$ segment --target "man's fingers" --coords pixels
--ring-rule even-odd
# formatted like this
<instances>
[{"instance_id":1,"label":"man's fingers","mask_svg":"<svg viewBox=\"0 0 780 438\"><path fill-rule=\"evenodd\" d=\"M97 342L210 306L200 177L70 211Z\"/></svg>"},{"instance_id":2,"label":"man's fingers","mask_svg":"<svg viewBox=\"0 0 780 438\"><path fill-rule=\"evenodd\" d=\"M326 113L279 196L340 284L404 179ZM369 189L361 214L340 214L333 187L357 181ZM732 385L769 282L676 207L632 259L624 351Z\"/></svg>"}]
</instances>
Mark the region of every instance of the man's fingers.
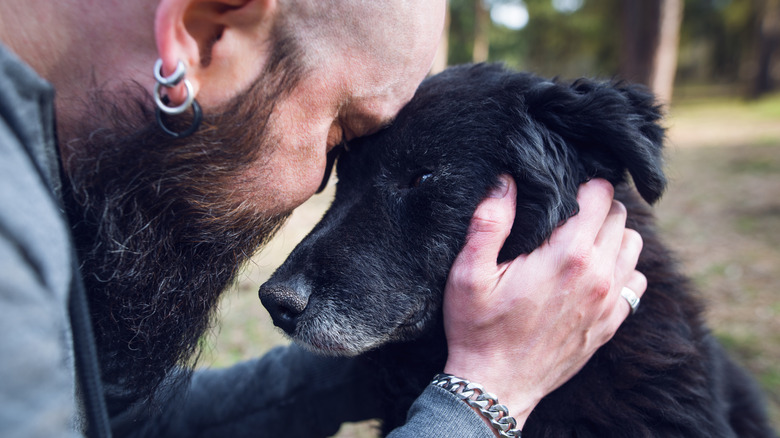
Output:
<instances>
[{"instance_id":1,"label":"man's fingers","mask_svg":"<svg viewBox=\"0 0 780 438\"><path fill-rule=\"evenodd\" d=\"M455 266L465 264L478 272L488 272L495 269L498 254L511 230L515 214L517 189L515 183L511 177L502 174L500 178L500 185L492 190L476 209L472 219L466 244L456 260Z\"/></svg>"},{"instance_id":2,"label":"man's fingers","mask_svg":"<svg viewBox=\"0 0 780 438\"><path fill-rule=\"evenodd\" d=\"M620 249L615 266L615 288L620 288L616 303L617 308L612 312L615 331L626 318L630 317L633 312L630 302L631 294L640 300L637 309L641 306L641 299L646 291L648 285L647 278L640 272L636 270L637 263L643 246L643 241L641 235L633 229L625 229ZM623 291L624 287L629 291Z\"/></svg>"},{"instance_id":3,"label":"man's fingers","mask_svg":"<svg viewBox=\"0 0 780 438\"><path fill-rule=\"evenodd\" d=\"M645 276L638 271L633 271L629 279L624 286L617 304L624 310L617 312L622 316L621 321L630 316L633 311L632 306L630 301L635 298L639 300L638 304L636 304L637 310L641 304L641 299L647 287L647 280Z\"/></svg>"},{"instance_id":4,"label":"man's fingers","mask_svg":"<svg viewBox=\"0 0 780 438\"><path fill-rule=\"evenodd\" d=\"M590 246L594 243L610 210L614 192L613 186L606 180L596 178L581 185L578 191L577 200L580 210L578 214L570 218L567 223L555 230L551 238L551 242L568 242L575 244Z\"/></svg>"},{"instance_id":5,"label":"man's fingers","mask_svg":"<svg viewBox=\"0 0 780 438\"><path fill-rule=\"evenodd\" d=\"M627 216L627 211L624 205L618 201L613 200L607 215L595 240L594 245L606 248L607 252L604 256L606 261L612 262L617 259L619 252L623 250L623 245L626 239L624 234ZM623 241L621 245L616 244L623 234Z\"/></svg>"},{"instance_id":6,"label":"man's fingers","mask_svg":"<svg viewBox=\"0 0 780 438\"><path fill-rule=\"evenodd\" d=\"M628 274L635 270L637 264L643 247L643 240L641 236L637 231L630 229L623 229L623 236L619 252L616 259L615 266L615 279L619 282L624 280Z\"/></svg>"}]
</instances>

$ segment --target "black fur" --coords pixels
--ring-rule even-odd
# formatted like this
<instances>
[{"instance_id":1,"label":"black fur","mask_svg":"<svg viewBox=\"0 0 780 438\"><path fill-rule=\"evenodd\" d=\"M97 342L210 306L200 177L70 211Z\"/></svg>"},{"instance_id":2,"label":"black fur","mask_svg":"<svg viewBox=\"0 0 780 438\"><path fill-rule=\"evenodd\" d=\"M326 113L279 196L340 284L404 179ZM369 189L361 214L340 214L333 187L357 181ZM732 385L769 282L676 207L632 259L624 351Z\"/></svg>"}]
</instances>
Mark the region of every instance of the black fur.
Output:
<instances>
[{"instance_id":1,"label":"black fur","mask_svg":"<svg viewBox=\"0 0 780 438\"><path fill-rule=\"evenodd\" d=\"M701 305L665 247L659 242L649 205L661 196L665 183L662 167L663 130L659 125L661 115L651 95L637 86L580 80L570 84L508 71L495 64L455 67L426 80L390 128L350 144L337 165L339 180L334 203L323 219L259 292L275 321L298 342L325 353L351 355L363 353L372 366L380 367L394 391L388 401L400 408L385 419L387 429L402 422L408 406L442 364L446 354L440 319L442 293L451 263L463 245L472 213L501 173L511 174L518 186L516 221L499 258L505 260L533 250L549 237L555 226L577 212L576 188L589 178L602 177L616 185L616 195L629 209L629 226L640 232L645 242L639 266L650 282L638 311L571 381L541 401L525 425L523 437L773 437L757 387L724 353L704 324ZM625 181L628 173L637 191Z\"/></svg>"}]
</instances>

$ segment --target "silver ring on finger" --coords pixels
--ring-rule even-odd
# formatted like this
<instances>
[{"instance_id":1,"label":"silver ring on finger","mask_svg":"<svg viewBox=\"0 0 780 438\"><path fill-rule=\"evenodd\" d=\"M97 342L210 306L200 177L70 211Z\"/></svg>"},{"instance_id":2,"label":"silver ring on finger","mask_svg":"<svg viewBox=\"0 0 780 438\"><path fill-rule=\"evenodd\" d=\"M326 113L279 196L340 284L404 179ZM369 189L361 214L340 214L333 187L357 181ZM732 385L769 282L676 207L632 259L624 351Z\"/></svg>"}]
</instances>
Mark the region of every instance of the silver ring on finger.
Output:
<instances>
[{"instance_id":1,"label":"silver ring on finger","mask_svg":"<svg viewBox=\"0 0 780 438\"><path fill-rule=\"evenodd\" d=\"M631 314L636 313L640 303L640 299L635 292L631 289L627 287L623 287L620 293L621 297L625 299L628 303L631 308Z\"/></svg>"}]
</instances>

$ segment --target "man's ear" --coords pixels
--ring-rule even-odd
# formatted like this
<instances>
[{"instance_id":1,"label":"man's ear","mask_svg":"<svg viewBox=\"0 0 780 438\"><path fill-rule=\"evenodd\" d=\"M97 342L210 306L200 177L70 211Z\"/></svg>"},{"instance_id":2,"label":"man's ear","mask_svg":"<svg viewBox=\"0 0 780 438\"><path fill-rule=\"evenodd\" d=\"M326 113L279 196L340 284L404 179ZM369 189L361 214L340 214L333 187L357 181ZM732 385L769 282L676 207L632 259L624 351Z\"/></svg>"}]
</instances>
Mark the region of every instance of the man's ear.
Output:
<instances>
[{"instance_id":1,"label":"man's ear","mask_svg":"<svg viewBox=\"0 0 780 438\"><path fill-rule=\"evenodd\" d=\"M276 10L276 0L161 0L155 16L155 34L159 56L163 62L162 75L167 76L175 70L178 62L182 61L187 69L186 77L191 82L194 93L204 105L221 103L232 97L253 82L261 72L270 51L269 42ZM186 98L186 89L181 85L166 91L174 106Z\"/></svg>"}]
</instances>

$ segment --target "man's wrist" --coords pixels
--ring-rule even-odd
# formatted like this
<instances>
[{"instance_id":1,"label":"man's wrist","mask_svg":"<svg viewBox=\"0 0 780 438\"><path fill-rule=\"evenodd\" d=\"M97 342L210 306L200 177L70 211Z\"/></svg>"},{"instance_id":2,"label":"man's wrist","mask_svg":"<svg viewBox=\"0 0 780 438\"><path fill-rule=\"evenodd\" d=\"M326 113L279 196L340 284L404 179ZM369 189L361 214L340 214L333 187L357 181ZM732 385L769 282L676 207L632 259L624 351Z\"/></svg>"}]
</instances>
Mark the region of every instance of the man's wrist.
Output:
<instances>
[{"instance_id":1,"label":"man's wrist","mask_svg":"<svg viewBox=\"0 0 780 438\"><path fill-rule=\"evenodd\" d=\"M498 396L499 400L507 407L517 422L518 428L522 429L526 421L536 406L546 394L539 387L537 380L518 380L517 376L510 376L510 370L500 371L492 360L490 366L480 365L475 365L478 361L474 359L470 360L455 360L452 350L443 371L448 374L479 383Z\"/></svg>"},{"instance_id":2,"label":"man's wrist","mask_svg":"<svg viewBox=\"0 0 780 438\"><path fill-rule=\"evenodd\" d=\"M438 374L434 378L431 384L442 388L454 394L482 416L486 423L492 427L499 437L504 438L517 437L521 437L521 429L522 425L518 426L516 419L511 416L507 407L499 403L495 395L486 392L481 385L454 376L450 374Z\"/></svg>"}]
</instances>

